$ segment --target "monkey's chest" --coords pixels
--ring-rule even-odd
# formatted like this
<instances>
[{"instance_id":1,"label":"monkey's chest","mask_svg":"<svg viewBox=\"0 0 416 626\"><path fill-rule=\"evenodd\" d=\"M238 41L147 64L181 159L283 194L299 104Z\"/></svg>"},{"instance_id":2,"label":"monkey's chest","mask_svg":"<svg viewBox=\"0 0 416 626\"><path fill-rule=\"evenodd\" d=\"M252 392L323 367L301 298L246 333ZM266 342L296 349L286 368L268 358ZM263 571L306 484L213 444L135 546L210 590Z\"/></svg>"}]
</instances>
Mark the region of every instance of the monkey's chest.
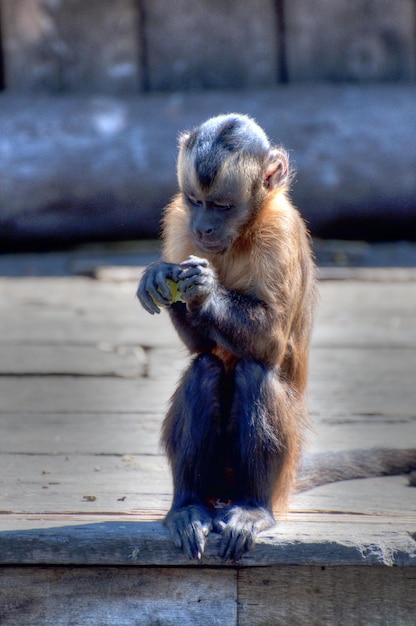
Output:
<instances>
[{"instance_id":1,"label":"monkey's chest","mask_svg":"<svg viewBox=\"0 0 416 626\"><path fill-rule=\"evenodd\" d=\"M227 372L233 370L235 366L239 359L240 358L218 345L212 349L212 354L221 360L223 363Z\"/></svg>"}]
</instances>

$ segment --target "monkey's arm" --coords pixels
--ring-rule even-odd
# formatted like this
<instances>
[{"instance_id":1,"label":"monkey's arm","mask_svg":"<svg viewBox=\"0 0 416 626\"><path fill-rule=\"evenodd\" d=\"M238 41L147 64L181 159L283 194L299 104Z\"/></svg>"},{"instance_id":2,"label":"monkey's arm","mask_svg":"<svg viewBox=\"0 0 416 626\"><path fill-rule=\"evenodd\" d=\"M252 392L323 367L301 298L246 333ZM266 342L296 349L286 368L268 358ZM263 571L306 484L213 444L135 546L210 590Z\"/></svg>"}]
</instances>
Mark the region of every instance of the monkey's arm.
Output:
<instances>
[{"instance_id":1,"label":"monkey's arm","mask_svg":"<svg viewBox=\"0 0 416 626\"><path fill-rule=\"evenodd\" d=\"M219 346L241 358L251 358L269 364L275 364L284 353L284 330L278 322L287 317L279 314L278 307L271 303L267 303L253 296L226 289L218 281L207 260L192 257L180 265L184 269L179 276L182 297L186 304L186 309L183 313L183 332L192 334L196 329L200 336L205 338L205 341ZM173 318L180 323L177 313L173 312Z\"/></svg>"},{"instance_id":2,"label":"monkey's arm","mask_svg":"<svg viewBox=\"0 0 416 626\"><path fill-rule=\"evenodd\" d=\"M192 323L188 318L186 305L182 302L171 303L171 293L166 281L170 279L176 282L182 269L179 265L162 261L158 261L151 264L145 269L137 290L137 297L146 311L152 314L160 314L160 307L168 307L169 312L175 327L180 337L191 352L209 352L215 344L209 339L203 329L195 328Z\"/></svg>"},{"instance_id":3,"label":"monkey's arm","mask_svg":"<svg viewBox=\"0 0 416 626\"><path fill-rule=\"evenodd\" d=\"M144 272L138 287L136 295L144 309L151 314L160 313L160 309L158 305L163 306L169 306L172 296L167 281L169 279L176 282L181 269L179 265L162 261L158 261L149 265Z\"/></svg>"}]
</instances>

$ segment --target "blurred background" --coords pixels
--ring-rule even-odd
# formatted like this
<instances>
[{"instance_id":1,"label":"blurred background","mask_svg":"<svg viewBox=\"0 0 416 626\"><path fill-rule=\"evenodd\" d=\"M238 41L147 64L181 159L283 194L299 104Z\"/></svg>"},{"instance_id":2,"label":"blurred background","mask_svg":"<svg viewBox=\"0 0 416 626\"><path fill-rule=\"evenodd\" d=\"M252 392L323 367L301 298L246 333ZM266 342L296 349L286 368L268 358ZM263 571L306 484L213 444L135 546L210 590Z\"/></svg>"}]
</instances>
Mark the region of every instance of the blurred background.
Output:
<instances>
[{"instance_id":1,"label":"blurred background","mask_svg":"<svg viewBox=\"0 0 416 626\"><path fill-rule=\"evenodd\" d=\"M115 263L132 257L143 263L153 251L151 244L138 244L158 237L161 209L176 191L175 165L178 133L218 113L236 111L253 115L275 143L282 143L290 153L296 171L292 194L314 237L317 256L321 263L416 264L416 83L416 0L133 0L0 0L0 250L3 263L17 253L49 252L89 244L114 253Z\"/></svg>"}]
</instances>

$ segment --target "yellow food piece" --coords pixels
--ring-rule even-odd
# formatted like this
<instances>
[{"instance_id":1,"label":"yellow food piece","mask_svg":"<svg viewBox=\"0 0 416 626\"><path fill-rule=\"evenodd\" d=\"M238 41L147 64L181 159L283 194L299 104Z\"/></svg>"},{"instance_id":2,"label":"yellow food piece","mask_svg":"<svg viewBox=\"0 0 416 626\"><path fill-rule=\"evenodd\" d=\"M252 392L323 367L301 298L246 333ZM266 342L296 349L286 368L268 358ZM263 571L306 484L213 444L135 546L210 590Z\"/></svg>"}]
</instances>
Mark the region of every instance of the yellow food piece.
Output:
<instances>
[{"instance_id":1,"label":"yellow food piece","mask_svg":"<svg viewBox=\"0 0 416 626\"><path fill-rule=\"evenodd\" d=\"M176 282L170 279L166 279L166 282L169 288L171 295L171 303L178 302L182 301L182 297L181 294L178 289L179 283Z\"/></svg>"},{"instance_id":2,"label":"yellow food piece","mask_svg":"<svg viewBox=\"0 0 416 626\"><path fill-rule=\"evenodd\" d=\"M166 279L166 283L169 289L171 296L170 300L170 304L182 301L181 293L179 291L178 287L178 283L174 281L171 279ZM164 306L165 304L164 302L156 301L154 303L160 306ZM161 293L160 289L158 289L159 293Z\"/></svg>"}]
</instances>

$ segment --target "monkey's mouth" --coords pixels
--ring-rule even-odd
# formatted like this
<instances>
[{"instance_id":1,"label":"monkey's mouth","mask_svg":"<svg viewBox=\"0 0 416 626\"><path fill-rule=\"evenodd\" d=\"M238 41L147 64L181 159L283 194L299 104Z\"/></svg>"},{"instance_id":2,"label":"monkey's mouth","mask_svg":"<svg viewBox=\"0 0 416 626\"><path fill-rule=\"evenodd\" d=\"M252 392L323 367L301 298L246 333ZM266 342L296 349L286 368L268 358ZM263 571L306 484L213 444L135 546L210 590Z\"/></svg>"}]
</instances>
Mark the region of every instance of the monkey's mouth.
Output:
<instances>
[{"instance_id":1,"label":"monkey's mouth","mask_svg":"<svg viewBox=\"0 0 416 626\"><path fill-rule=\"evenodd\" d=\"M205 252L225 252L228 246L229 242L225 239L204 239L200 237L194 237L194 240L199 249Z\"/></svg>"},{"instance_id":2,"label":"monkey's mouth","mask_svg":"<svg viewBox=\"0 0 416 626\"><path fill-rule=\"evenodd\" d=\"M227 242L223 240L206 240L198 239L196 242L199 248L204 251L213 252L224 252L227 247Z\"/></svg>"}]
</instances>

